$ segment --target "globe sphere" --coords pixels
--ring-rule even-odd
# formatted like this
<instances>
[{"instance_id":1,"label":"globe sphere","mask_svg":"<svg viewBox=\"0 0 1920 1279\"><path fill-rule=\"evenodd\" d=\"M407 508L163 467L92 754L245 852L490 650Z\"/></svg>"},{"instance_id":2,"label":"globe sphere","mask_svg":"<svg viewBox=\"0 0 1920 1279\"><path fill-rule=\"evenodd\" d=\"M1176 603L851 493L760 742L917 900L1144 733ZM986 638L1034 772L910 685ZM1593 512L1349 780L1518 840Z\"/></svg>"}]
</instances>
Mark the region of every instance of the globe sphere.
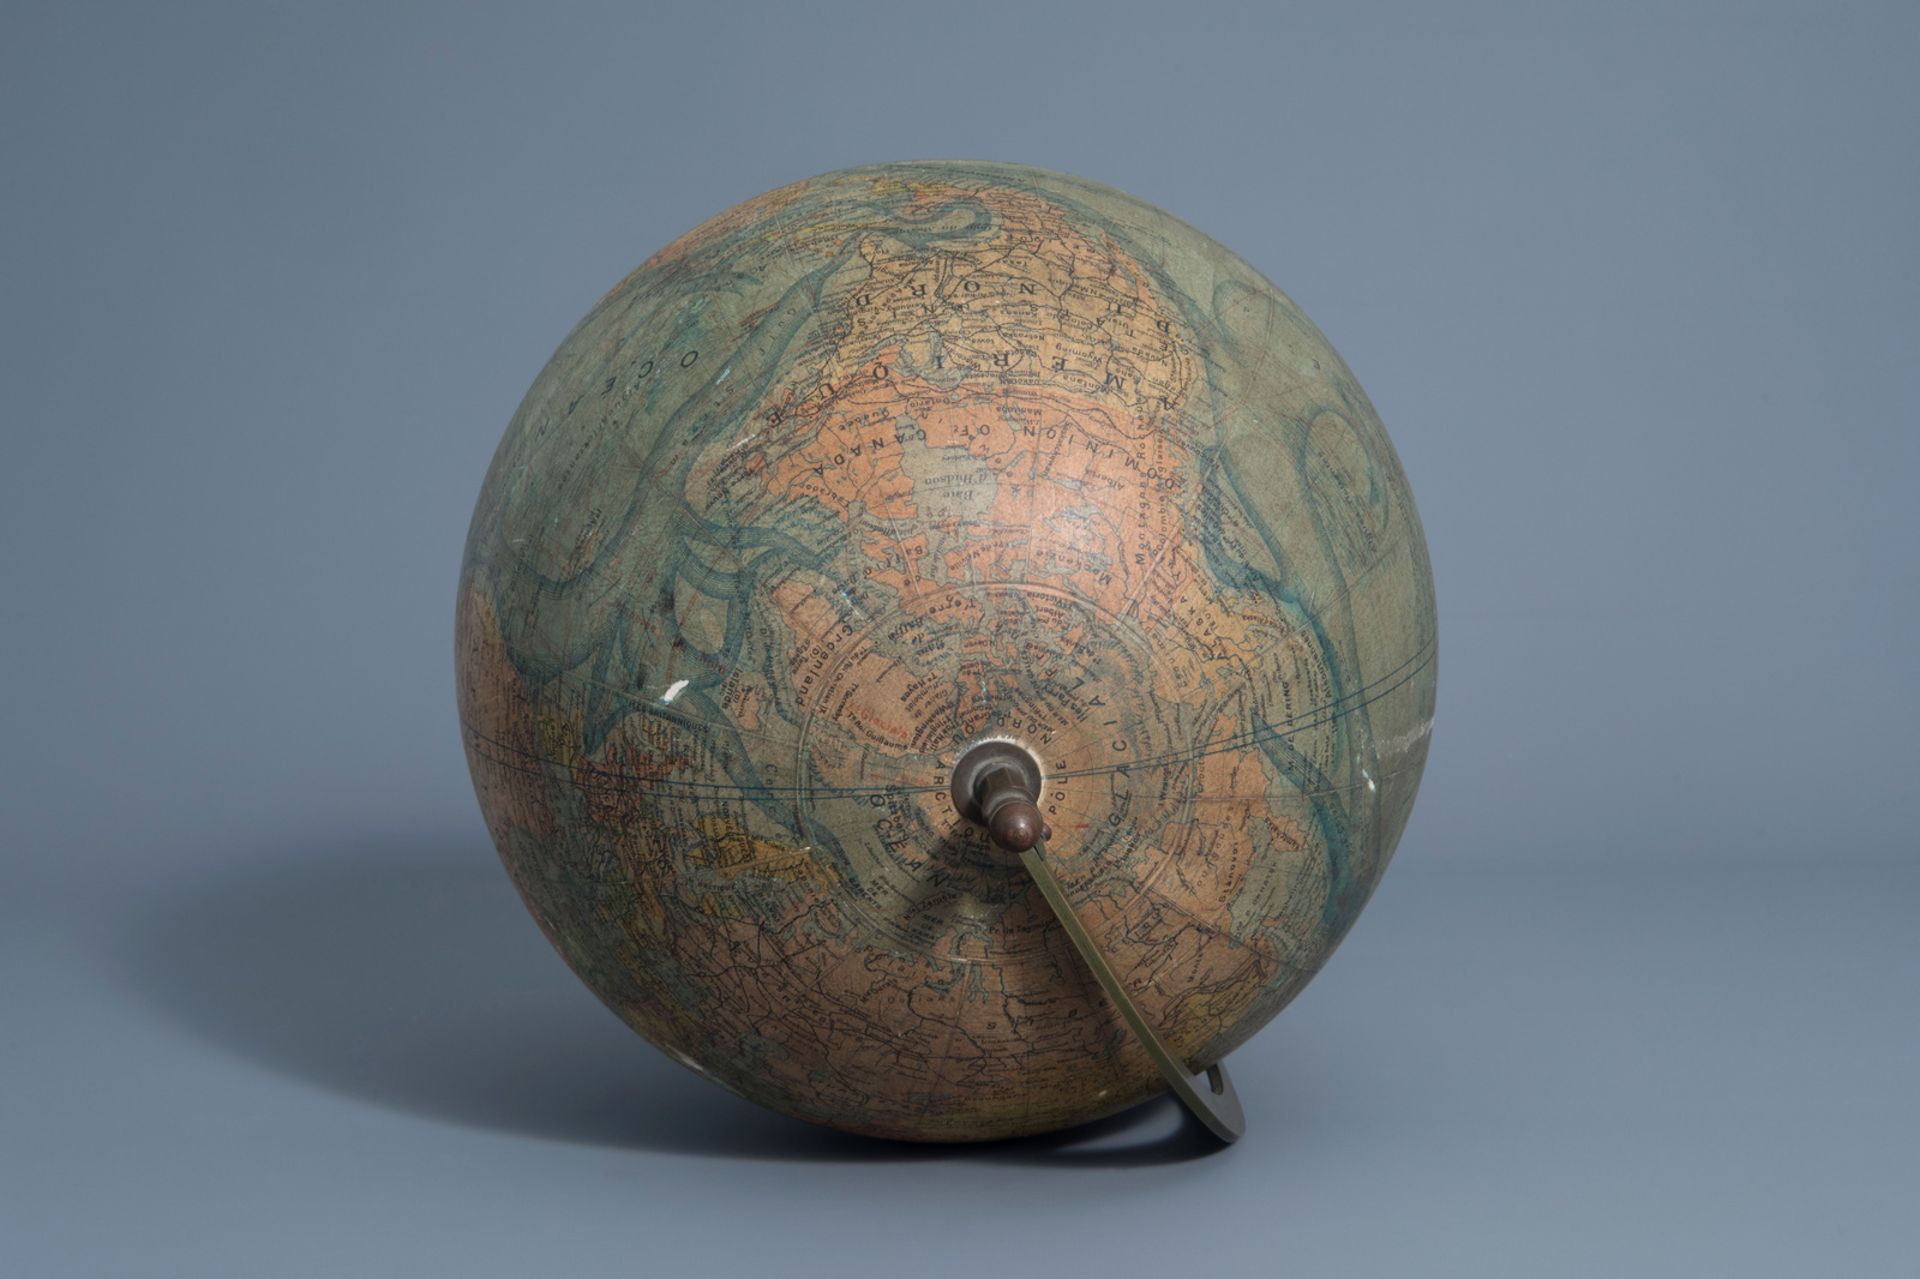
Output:
<instances>
[{"instance_id":1,"label":"globe sphere","mask_svg":"<svg viewBox=\"0 0 1920 1279\"><path fill-rule=\"evenodd\" d=\"M894 1139L978 1140L1063 1128L1136 1104L1165 1086L1018 865L955 806L948 775L982 741L1014 742L1038 764L1047 859L1093 937L1172 1051L1197 1066L1217 1060L1269 1021L1321 967L1369 898L1409 817L1433 724L1436 636L1431 568L1411 493L1381 422L1351 373L1298 308L1237 256L1181 221L1105 186L1028 167L949 162L876 165L794 183L716 216L651 257L595 305L540 372L500 443L471 523L456 609L458 702L471 773L492 838L533 916L572 969L629 1025L675 1059L741 1095L803 1119Z\"/></svg>"}]
</instances>

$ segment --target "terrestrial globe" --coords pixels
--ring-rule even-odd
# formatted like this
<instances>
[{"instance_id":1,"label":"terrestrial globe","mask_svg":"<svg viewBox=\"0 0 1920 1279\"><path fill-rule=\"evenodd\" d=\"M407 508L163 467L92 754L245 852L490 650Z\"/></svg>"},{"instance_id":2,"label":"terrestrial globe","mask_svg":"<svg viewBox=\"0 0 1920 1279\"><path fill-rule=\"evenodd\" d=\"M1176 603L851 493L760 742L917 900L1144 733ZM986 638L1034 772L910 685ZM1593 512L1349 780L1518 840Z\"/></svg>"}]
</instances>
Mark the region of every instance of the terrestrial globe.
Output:
<instances>
[{"instance_id":1,"label":"terrestrial globe","mask_svg":"<svg viewBox=\"0 0 1920 1279\"><path fill-rule=\"evenodd\" d=\"M1028 167L940 161L850 169L780 188L714 217L654 255L592 307L539 374L500 443L474 514L457 596L457 697L472 777L495 844L531 912L570 967L629 1025L694 1072L789 1115L865 1134L932 1141L1000 1138L1074 1125L1143 1101L1167 1085L1019 861L970 820L953 770L987 742L1018 752L1049 834L1044 856L1075 918L1168 1050L1193 1069L1217 1061L1271 1019L1321 967L1370 897L1410 813L1433 725L1436 639L1431 570L1412 496L1381 422L1351 373L1300 310L1243 260L1180 220L1106 186Z\"/></svg>"}]
</instances>

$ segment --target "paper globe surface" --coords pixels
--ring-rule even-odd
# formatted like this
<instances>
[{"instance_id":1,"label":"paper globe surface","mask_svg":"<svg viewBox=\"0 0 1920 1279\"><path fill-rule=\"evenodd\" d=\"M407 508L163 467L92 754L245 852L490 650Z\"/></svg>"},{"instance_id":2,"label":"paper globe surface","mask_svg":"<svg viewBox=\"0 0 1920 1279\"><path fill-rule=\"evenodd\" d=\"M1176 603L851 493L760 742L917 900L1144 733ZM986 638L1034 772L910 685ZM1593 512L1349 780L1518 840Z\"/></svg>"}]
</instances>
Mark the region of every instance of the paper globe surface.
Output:
<instances>
[{"instance_id":1,"label":"paper globe surface","mask_svg":"<svg viewBox=\"0 0 1920 1279\"><path fill-rule=\"evenodd\" d=\"M1164 1087L1021 870L955 811L947 770L981 740L1018 741L1041 763L1050 860L1084 922L1169 1046L1194 1064L1217 1060L1273 1017L1319 969L1368 899L1409 816L1432 729L1436 643L1432 578L1414 501L1381 423L1350 372L1298 308L1234 254L1177 219L1109 188L1040 170L980 163L908 163L838 172L779 189L717 216L656 254L604 297L559 347L510 423L476 507L459 588L458 700L475 787L498 850L539 924L577 974L633 1028L680 1061L746 1097L808 1120L899 1139L980 1140L1064 1127L1132 1105Z\"/></svg>"}]
</instances>

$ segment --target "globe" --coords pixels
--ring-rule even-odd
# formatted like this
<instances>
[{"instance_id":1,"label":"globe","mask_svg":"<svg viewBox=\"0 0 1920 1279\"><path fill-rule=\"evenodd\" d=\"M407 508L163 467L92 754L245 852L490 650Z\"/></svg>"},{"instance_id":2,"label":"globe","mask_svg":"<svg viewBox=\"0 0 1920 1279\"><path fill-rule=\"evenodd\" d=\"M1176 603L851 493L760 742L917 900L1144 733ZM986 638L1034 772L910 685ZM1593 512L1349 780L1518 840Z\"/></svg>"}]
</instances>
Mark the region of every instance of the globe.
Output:
<instances>
[{"instance_id":1,"label":"globe","mask_svg":"<svg viewBox=\"0 0 1920 1279\"><path fill-rule=\"evenodd\" d=\"M506 430L476 505L457 594L457 699L474 785L494 843L534 919L573 970L626 1023L680 1063L744 1097L802 1119L862 1134L916 1140L983 1140L1064 1128L1137 1104L1167 1087L1027 875L965 812L954 769L986 743L1018 753L1048 832L1045 856L1073 912L1172 1053L1195 1067L1217 1061L1270 1020L1319 971L1369 898L1409 817L1433 725L1436 637L1431 569L1412 495L1381 422L1351 372L1297 307L1238 256L1174 217L1103 185L1030 167L941 161L854 168L786 186L719 214L652 256L596 304L544 366Z\"/></svg>"}]
</instances>

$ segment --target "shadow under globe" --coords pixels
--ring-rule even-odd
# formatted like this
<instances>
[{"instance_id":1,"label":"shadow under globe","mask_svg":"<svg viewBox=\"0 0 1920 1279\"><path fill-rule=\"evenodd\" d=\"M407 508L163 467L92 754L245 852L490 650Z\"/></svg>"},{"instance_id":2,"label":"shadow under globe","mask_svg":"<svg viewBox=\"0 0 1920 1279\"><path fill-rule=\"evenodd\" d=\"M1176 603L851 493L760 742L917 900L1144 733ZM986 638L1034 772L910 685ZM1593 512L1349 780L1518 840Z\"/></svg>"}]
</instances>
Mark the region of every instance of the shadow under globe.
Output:
<instances>
[{"instance_id":1,"label":"shadow under globe","mask_svg":"<svg viewBox=\"0 0 1920 1279\"><path fill-rule=\"evenodd\" d=\"M236 1056L342 1096L451 1123L585 1145L725 1158L815 1161L965 1159L1122 1166L1177 1161L1206 1153L1207 1143L1183 1125L1170 1098L1065 1133L975 1146L937 1147L864 1138L792 1120L713 1087L631 1034L569 973L538 933L483 839L366 838L263 851L247 865L213 874L145 907L121 940L125 983L174 1022Z\"/></svg>"}]
</instances>

